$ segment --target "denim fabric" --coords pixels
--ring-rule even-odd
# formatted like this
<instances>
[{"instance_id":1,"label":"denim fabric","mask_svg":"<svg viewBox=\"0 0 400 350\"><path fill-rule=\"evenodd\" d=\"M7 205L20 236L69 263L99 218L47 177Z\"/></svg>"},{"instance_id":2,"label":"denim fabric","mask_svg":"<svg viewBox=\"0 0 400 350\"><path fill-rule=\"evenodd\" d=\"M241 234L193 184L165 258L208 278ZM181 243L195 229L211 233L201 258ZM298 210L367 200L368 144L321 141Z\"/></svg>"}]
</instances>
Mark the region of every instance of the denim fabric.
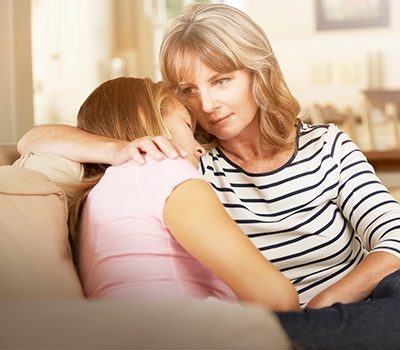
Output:
<instances>
[{"instance_id":1,"label":"denim fabric","mask_svg":"<svg viewBox=\"0 0 400 350\"><path fill-rule=\"evenodd\" d=\"M288 334L294 345L295 349L322 349L381 350L400 349L400 269L382 280L375 289L370 300L349 304L334 304L333 306L320 309L309 309L299 312L278 312L277 315Z\"/></svg>"}]
</instances>

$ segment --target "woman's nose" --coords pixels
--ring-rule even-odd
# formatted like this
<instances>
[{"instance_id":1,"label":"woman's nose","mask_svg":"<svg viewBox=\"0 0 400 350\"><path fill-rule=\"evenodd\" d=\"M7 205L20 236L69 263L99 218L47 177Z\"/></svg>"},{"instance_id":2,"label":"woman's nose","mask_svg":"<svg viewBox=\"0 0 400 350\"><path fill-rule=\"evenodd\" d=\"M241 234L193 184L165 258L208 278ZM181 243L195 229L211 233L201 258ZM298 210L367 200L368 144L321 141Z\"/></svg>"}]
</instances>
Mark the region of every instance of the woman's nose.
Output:
<instances>
[{"instance_id":1,"label":"woman's nose","mask_svg":"<svg viewBox=\"0 0 400 350\"><path fill-rule=\"evenodd\" d=\"M201 97L201 102L202 108L205 113L211 113L215 108L215 102L213 98L208 91L203 91L201 94L200 99Z\"/></svg>"}]
</instances>

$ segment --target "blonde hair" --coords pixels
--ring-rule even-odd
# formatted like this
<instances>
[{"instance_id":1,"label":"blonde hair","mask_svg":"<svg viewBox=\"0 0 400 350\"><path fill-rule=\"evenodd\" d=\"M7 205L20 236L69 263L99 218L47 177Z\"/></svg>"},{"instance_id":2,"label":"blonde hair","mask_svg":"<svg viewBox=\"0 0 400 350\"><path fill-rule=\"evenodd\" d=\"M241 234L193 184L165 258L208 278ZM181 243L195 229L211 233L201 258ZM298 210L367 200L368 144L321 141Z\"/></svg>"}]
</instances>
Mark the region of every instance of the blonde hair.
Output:
<instances>
[{"instance_id":1,"label":"blonde hair","mask_svg":"<svg viewBox=\"0 0 400 350\"><path fill-rule=\"evenodd\" d=\"M253 94L259 109L261 133L266 141L276 150L288 148L294 144L293 129L300 111L300 105L290 92L273 51L264 31L247 15L234 7L222 4L197 4L187 7L183 13L174 20L161 45L160 58L161 72L163 77L172 89L177 91L178 83L189 78L193 75L193 57L197 59L211 69L222 74L236 70L246 70L252 74L252 84ZM217 141L215 137L207 133L200 128L198 133L210 143Z\"/></svg>"},{"instance_id":2,"label":"blonde hair","mask_svg":"<svg viewBox=\"0 0 400 350\"><path fill-rule=\"evenodd\" d=\"M174 102L176 98L166 84L161 82L155 83L148 79L141 79L123 77L107 81L94 90L85 101L80 108L77 119L77 127L90 133L122 140L131 141L144 136L152 136L163 135L170 137L169 132L164 123L163 118L164 113ZM78 241L77 227L82 206L89 192L98 182L103 175L108 165L102 164L92 164L86 163L84 167L84 178L83 182L74 186L74 194L69 200L69 225L72 241L75 245Z\"/></svg>"}]
</instances>

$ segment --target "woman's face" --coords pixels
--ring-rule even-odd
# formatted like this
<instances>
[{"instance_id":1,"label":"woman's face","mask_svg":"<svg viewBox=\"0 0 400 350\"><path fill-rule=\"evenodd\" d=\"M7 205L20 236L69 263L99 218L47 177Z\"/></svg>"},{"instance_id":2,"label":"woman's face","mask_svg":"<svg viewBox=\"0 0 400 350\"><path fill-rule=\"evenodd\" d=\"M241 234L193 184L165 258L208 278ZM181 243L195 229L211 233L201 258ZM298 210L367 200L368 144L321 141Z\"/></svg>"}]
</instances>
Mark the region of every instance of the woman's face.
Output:
<instances>
[{"instance_id":1,"label":"woman's face","mask_svg":"<svg viewBox=\"0 0 400 350\"><path fill-rule=\"evenodd\" d=\"M256 118L258 108L252 90L252 77L250 72L243 70L238 70L222 74L212 70L202 63L197 60L192 67L198 67L190 80L179 82L179 96L185 104L192 112L203 129L216 137L220 140L230 140L241 135L248 130L259 130Z\"/></svg>"},{"instance_id":2,"label":"woman's face","mask_svg":"<svg viewBox=\"0 0 400 350\"><path fill-rule=\"evenodd\" d=\"M200 157L205 154L205 149L194 139L194 131L195 125L193 125L191 117L184 105L176 99L172 102L163 117L165 124L173 139L179 143L185 150L188 154L187 158L197 169L198 167Z\"/></svg>"}]
</instances>

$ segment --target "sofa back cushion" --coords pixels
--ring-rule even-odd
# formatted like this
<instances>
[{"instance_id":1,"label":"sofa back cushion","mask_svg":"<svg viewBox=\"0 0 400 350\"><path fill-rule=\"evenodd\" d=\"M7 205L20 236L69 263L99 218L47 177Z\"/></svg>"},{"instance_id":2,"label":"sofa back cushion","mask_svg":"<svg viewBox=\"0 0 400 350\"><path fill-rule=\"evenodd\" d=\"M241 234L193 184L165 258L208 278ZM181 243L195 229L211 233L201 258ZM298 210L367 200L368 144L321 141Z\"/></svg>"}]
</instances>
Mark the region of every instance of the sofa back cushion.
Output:
<instances>
[{"instance_id":1,"label":"sofa back cushion","mask_svg":"<svg viewBox=\"0 0 400 350\"><path fill-rule=\"evenodd\" d=\"M15 166L35 170L45 175L54 183L59 187L69 196L73 195L74 188L69 185L82 181L84 171L82 164L71 160L56 154L36 152L34 153L30 152L19 157L13 164Z\"/></svg>"},{"instance_id":2,"label":"sofa back cushion","mask_svg":"<svg viewBox=\"0 0 400 350\"><path fill-rule=\"evenodd\" d=\"M0 144L0 166L3 165L9 165L13 163L19 156L19 153L18 153L16 144L8 144L2 143L4 144Z\"/></svg>"},{"instance_id":3,"label":"sofa back cushion","mask_svg":"<svg viewBox=\"0 0 400 350\"><path fill-rule=\"evenodd\" d=\"M13 166L0 166L0 298L82 298L83 294L76 271L72 262L68 239L67 216L67 204L65 193L45 176L38 172L30 169Z\"/></svg>"}]
</instances>

